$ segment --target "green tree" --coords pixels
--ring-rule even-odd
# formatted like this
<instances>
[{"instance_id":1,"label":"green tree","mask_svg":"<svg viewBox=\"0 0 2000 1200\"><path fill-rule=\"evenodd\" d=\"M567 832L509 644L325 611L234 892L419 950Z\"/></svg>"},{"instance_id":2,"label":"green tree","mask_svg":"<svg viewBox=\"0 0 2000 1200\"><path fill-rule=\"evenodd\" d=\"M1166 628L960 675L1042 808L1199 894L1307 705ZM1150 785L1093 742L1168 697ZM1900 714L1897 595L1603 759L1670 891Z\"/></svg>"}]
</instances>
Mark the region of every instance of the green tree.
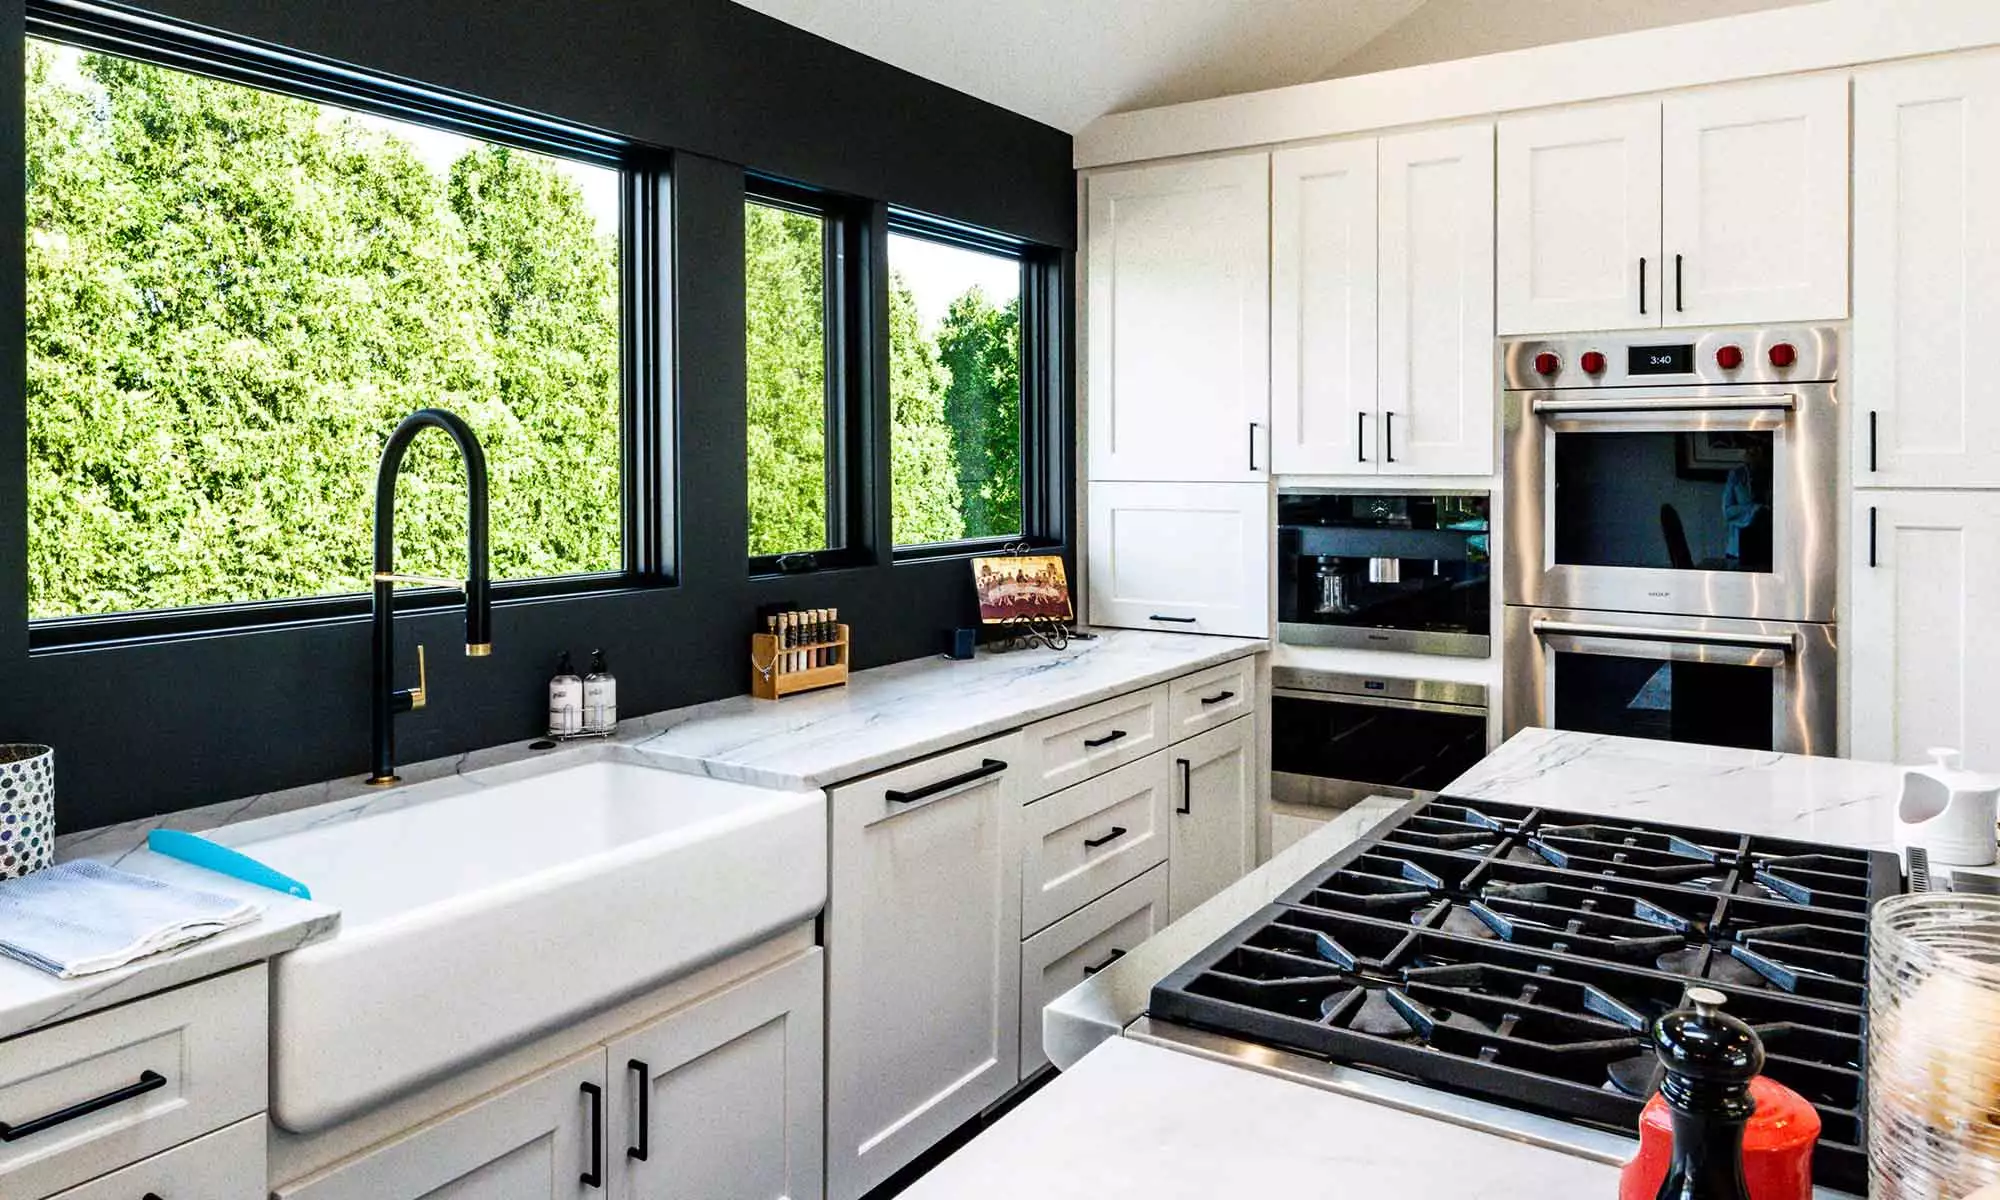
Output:
<instances>
[{"instance_id":1,"label":"green tree","mask_svg":"<svg viewBox=\"0 0 2000 1200\"><path fill-rule=\"evenodd\" d=\"M825 391L824 226L819 218L752 202L745 205L746 363L750 554L765 555L821 549L827 545L825 473Z\"/></svg>"},{"instance_id":2,"label":"green tree","mask_svg":"<svg viewBox=\"0 0 2000 1200\"><path fill-rule=\"evenodd\" d=\"M953 432L945 416L945 393L951 378L930 338L924 333L916 300L902 276L891 272L889 300L892 505L895 542L901 546L958 540L966 534Z\"/></svg>"},{"instance_id":3,"label":"green tree","mask_svg":"<svg viewBox=\"0 0 2000 1200\"><path fill-rule=\"evenodd\" d=\"M31 615L42 617L363 591L369 564L373 466L389 430L414 407L441 405L463 414L486 441L495 481L494 568L503 578L616 565L616 246L593 230L573 187L544 159L476 151L447 184L396 134L322 106L106 55L73 55L30 40L27 78L29 574ZM440 440L425 438L411 457L398 505L407 566L441 573L463 569L460 469ZM474 214L474 197L490 186L509 210Z\"/></svg>"},{"instance_id":4,"label":"green tree","mask_svg":"<svg viewBox=\"0 0 2000 1200\"><path fill-rule=\"evenodd\" d=\"M944 396L944 417L951 430L966 537L977 538L1012 536L1022 532L1021 465L1020 301L1017 297L1003 308L994 306L977 286L951 303L937 335L939 358L951 378Z\"/></svg>"}]
</instances>

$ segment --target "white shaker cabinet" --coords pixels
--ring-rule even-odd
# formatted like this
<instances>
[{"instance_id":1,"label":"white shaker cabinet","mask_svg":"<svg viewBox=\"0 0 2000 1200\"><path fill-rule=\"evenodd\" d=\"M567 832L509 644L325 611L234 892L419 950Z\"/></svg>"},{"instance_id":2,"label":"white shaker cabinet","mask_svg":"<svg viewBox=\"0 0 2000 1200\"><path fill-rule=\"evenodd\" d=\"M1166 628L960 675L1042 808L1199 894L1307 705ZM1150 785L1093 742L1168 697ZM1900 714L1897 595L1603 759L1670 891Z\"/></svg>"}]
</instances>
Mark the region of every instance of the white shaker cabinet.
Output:
<instances>
[{"instance_id":1,"label":"white shaker cabinet","mask_svg":"<svg viewBox=\"0 0 2000 1200\"><path fill-rule=\"evenodd\" d=\"M600 1194L609 1162L601 1141L604 1117L605 1055L600 1047L272 1194L279 1200L576 1200Z\"/></svg>"},{"instance_id":2,"label":"white shaker cabinet","mask_svg":"<svg viewBox=\"0 0 2000 1200\"><path fill-rule=\"evenodd\" d=\"M1860 486L2000 487L2000 405L1986 368L1986 340L2000 324L2000 158L1993 152L2000 125L2000 52L1981 53L1863 70L1855 79L1855 265L1853 388L1854 482Z\"/></svg>"},{"instance_id":3,"label":"white shaker cabinet","mask_svg":"<svg viewBox=\"0 0 2000 1200\"><path fill-rule=\"evenodd\" d=\"M1494 333L1494 131L1489 122L1386 137L1378 142L1379 200L1379 352L1378 405L1380 473L1407 475L1489 475L1494 471L1496 372Z\"/></svg>"},{"instance_id":4,"label":"white shaker cabinet","mask_svg":"<svg viewBox=\"0 0 2000 1200\"><path fill-rule=\"evenodd\" d=\"M1093 483L1088 484L1087 589L1089 622L1105 626L1241 636L1267 636L1270 628L1271 546L1275 534L1268 486L1260 484Z\"/></svg>"},{"instance_id":5,"label":"white shaker cabinet","mask_svg":"<svg viewBox=\"0 0 2000 1200\"><path fill-rule=\"evenodd\" d=\"M816 1200L823 1195L824 953L816 950L694 1004L609 1045L606 1151L615 1165L609 1192L614 1200Z\"/></svg>"},{"instance_id":6,"label":"white shaker cabinet","mask_svg":"<svg viewBox=\"0 0 2000 1200\"><path fill-rule=\"evenodd\" d=\"M1269 432L1268 156L1262 153L1106 172L1087 178L1086 373L1090 478L1111 480L1250 481L1267 477Z\"/></svg>"},{"instance_id":7,"label":"white shaker cabinet","mask_svg":"<svg viewBox=\"0 0 2000 1200\"><path fill-rule=\"evenodd\" d=\"M1022 738L1018 731L831 789L831 889L824 930L829 963L827 1055L827 1194L831 1200L855 1200L1008 1092L1019 1080L1021 897L1019 838Z\"/></svg>"},{"instance_id":8,"label":"white shaker cabinet","mask_svg":"<svg viewBox=\"0 0 2000 1200\"><path fill-rule=\"evenodd\" d=\"M1503 119L1498 126L1497 328L1501 335L1616 329L1659 324L1661 308L1661 111L1657 101L1572 108Z\"/></svg>"},{"instance_id":9,"label":"white shaker cabinet","mask_svg":"<svg viewBox=\"0 0 2000 1200\"><path fill-rule=\"evenodd\" d=\"M1373 473L1376 461L1377 241L1376 140L1370 139L1278 151L1271 156L1271 274L1272 470L1291 474Z\"/></svg>"},{"instance_id":10,"label":"white shaker cabinet","mask_svg":"<svg viewBox=\"0 0 2000 1200\"><path fill-rule=\"evenodd\" d=\"M1251 715L1179 743L1171 749L1176 774L1169 857L1169 920L1176 920L1246 874L1255 863L1256 755L1256 718Z\"/></svg>"},{"instance_id":11,"label":"white shaker cabinet","mask_svg":"<svg viewBox=\"0 0 2000 1200\"><path fill-rule=\"evenodd\" d=\"M1664 323L1669 327L1844 318L1848 312L1848 77L1826 75L1702 90L1671 96L1662 105L1662 249L1665 272Z\"/></svg>"},{"instance_id":12,"label":"white shaker cabinet","mask_svg":"<svg viewBox=\"0 0 2000 1200\"><path fill-rule=\"evenodd\" d=\"M2000 630L1991 617L2000 607L2000 492L1865 492L1854 495L1852 608L1843 636L1850 660L1850 757L1889 762L1923 762L1928 747L1945 746L1962 749L1972 770L2000 770L2000 699L1993 682L2000 677Z\"/></svg>"}]
</instances>

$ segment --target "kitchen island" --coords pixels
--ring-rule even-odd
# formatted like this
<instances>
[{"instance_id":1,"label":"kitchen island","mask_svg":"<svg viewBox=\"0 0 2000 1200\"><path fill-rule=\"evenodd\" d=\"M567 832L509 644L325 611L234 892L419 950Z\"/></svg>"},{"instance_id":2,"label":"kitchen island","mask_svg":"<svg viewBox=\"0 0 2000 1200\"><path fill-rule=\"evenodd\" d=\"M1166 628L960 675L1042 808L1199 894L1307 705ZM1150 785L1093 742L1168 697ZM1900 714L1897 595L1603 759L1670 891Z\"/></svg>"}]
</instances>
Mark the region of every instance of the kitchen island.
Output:
<instances>
[{"instance_id":1,"label":"kitchen island","mask_svg":"<svg viewBox=\"0 0 2000 1200\"><path fill-rule=\"evenodd\" d=\"M1395 1194L1578 1197L1615 1195L1615 1167L1635 1143L1619 1134L1557 1137L1558 1121L1529 1115L1506 1130L1455 1125L1453 1097L1420 1085L1348 1068L1334 1068L1311 1086L1285 1078L1278 1060L1262 1063L1146 1044L1145 1010L1154 984L1403 807L1405 802L1375 799L1329 823L1051 1005L1044 1015L1051 1059L1068 1072L907 1193L918 1200L983 1195L984 1180L1002 1163L1012 1192L1051 1195L1214 1195L1213 1181L1234 1175L1255 1187L1226 1190L1241 1194L1344 1196ZM1892 846L1890 819L1901 777L1886 765L1532 729L1522 732L1447 789L1453 797L1707 827L1870 849ZM1153 1060L1157 1053L1196 1058L1202 1076L1179 1091L1159 1085L1160 1073L1183 1069ZM1299 1113L1320 1113L1332 1100L1342 1103L1307 1124L1317 1137L1300 1136ZM1116 1118L1084 1116L1087 1106L1110 1103ZM1257 1079L1254 1084L1225 1081L1227 1071Z\"/></svg>"}]
</instances>

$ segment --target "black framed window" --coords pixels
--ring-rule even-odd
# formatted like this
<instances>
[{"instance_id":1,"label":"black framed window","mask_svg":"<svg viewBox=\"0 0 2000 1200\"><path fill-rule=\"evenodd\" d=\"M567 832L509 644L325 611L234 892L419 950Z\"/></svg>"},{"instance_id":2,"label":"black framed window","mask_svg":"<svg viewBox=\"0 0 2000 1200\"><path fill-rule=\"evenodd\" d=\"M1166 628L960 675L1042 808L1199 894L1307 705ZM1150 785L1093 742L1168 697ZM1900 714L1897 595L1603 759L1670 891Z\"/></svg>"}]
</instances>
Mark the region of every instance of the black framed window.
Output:
<instances>
[{"instance_id":1,"label":"black framed window","mask_svg":"<svg viewBox=\"0 0 2000 1200\"><path fill-rule=\"evenodd\" d=\"M1057 433L1046 416L1054 390L1047 357L1052 351L1046 306L1056 287L1053 264L1022 243L920 215L892 212L888 242L892 508L894 541L900 558L964 552L1007 542L1054 540L1061 485L1047 470Z\"/></svg>"},{"instance_id":2,"label":"black framed window","mask_svg":"<svg viewBox=\"0 0 2000 1200\"><path fill-rule=\"evenodd\" d=\"M605 137L293 55L49 6L31 6L26 58L28 565L31 646L50 647L338 615L365 607L375 461L386 434L413 408L437 405L461 413L481 436L492 473L492 568L501 597L591 590L668 573L659 507L666 471L635 429L650 406L631 401L645 381L659 297L646 263L658 233L665 173ZM462 482L447 446L417 443L398 494L399 569L446 576L462 573Z\"/></svg>"}]
</instances>

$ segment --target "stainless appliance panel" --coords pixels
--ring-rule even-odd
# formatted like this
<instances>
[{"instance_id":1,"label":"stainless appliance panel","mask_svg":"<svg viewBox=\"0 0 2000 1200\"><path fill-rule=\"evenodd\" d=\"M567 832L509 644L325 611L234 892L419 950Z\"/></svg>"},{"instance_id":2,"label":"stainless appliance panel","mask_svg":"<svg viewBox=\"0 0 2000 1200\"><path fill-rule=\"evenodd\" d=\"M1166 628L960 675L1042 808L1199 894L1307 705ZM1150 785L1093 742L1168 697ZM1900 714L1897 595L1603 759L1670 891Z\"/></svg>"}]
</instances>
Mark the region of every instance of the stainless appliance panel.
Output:
<instances>
[{"instance_id":1,"label":"stainless appliance panel","mask_svg":"<svg viewBox=\"0 0 2000 1200\"><path fill-rule=\"evenodd\" d=\"M1512 342L1507 349L1509 387L1503 410L1507 565L1502 587L1507 604L1826 623L1834 619L1837 604L1839 419L1836 383L1837 330L1818 328ZM1693 348L1693 370L1677 376L1635 376L1625 371L1627 353L1674 340ZM1582 345L1599 345L1608 363L1601 377L1589 381L1575 365ZM1784 371L1769 366L1762 347L1780 340L1799 346L1799 362ZM1742 369L1724 373L1713 367L1713 348L1740 344L1746 355ZM1537 353L1556 354L1564 366L1548 387L1532 369ZM1733 468L1701 457L1720 445L1740 457ZM1747 382L1711 383L1723 373Z\"/></svg>"},{"instance_id":2,"label":"stainless appliance panel","mask_svg":"<svg viewBox=\"0 0 2000 1200\"><path fill-rule=\"evenodd\" d=\"M1506 664L1502 717L1506 735L1534 726L1819 755L1835 752L1837 647L1834 627L1823 624L1657 614L1608 613L1539 607L1509 607L1505 616Z\"/></svg>"},{"instance_id":3,"label":"stainless appliance panel","mask_svg":"<svg viewBox=\"0 0 2000 1200\"><path fill-rule=\"evenodd\" d=\"M1370 795L1412 796L1444 786L1486 755L1487 744L1487 691L1478 684L1400 679L1281 667L1273 670L1273 801L1277 804L1341 810Z\"/></svg>"},{"instance_id":4,"label":"stainless appliance panel","mask_svg":"<svg viewBox=\"0 0 2000 1200\"><path fill-rule=\"evenodd\" d=\"M1418 495L1290 488L1279 494L1278 552L1275 565L1280 641L1287 644L1396 651L1466 657L1491 656L1489 494L1482 492L1441 492Z\"/></svg>"}]
</instances>

